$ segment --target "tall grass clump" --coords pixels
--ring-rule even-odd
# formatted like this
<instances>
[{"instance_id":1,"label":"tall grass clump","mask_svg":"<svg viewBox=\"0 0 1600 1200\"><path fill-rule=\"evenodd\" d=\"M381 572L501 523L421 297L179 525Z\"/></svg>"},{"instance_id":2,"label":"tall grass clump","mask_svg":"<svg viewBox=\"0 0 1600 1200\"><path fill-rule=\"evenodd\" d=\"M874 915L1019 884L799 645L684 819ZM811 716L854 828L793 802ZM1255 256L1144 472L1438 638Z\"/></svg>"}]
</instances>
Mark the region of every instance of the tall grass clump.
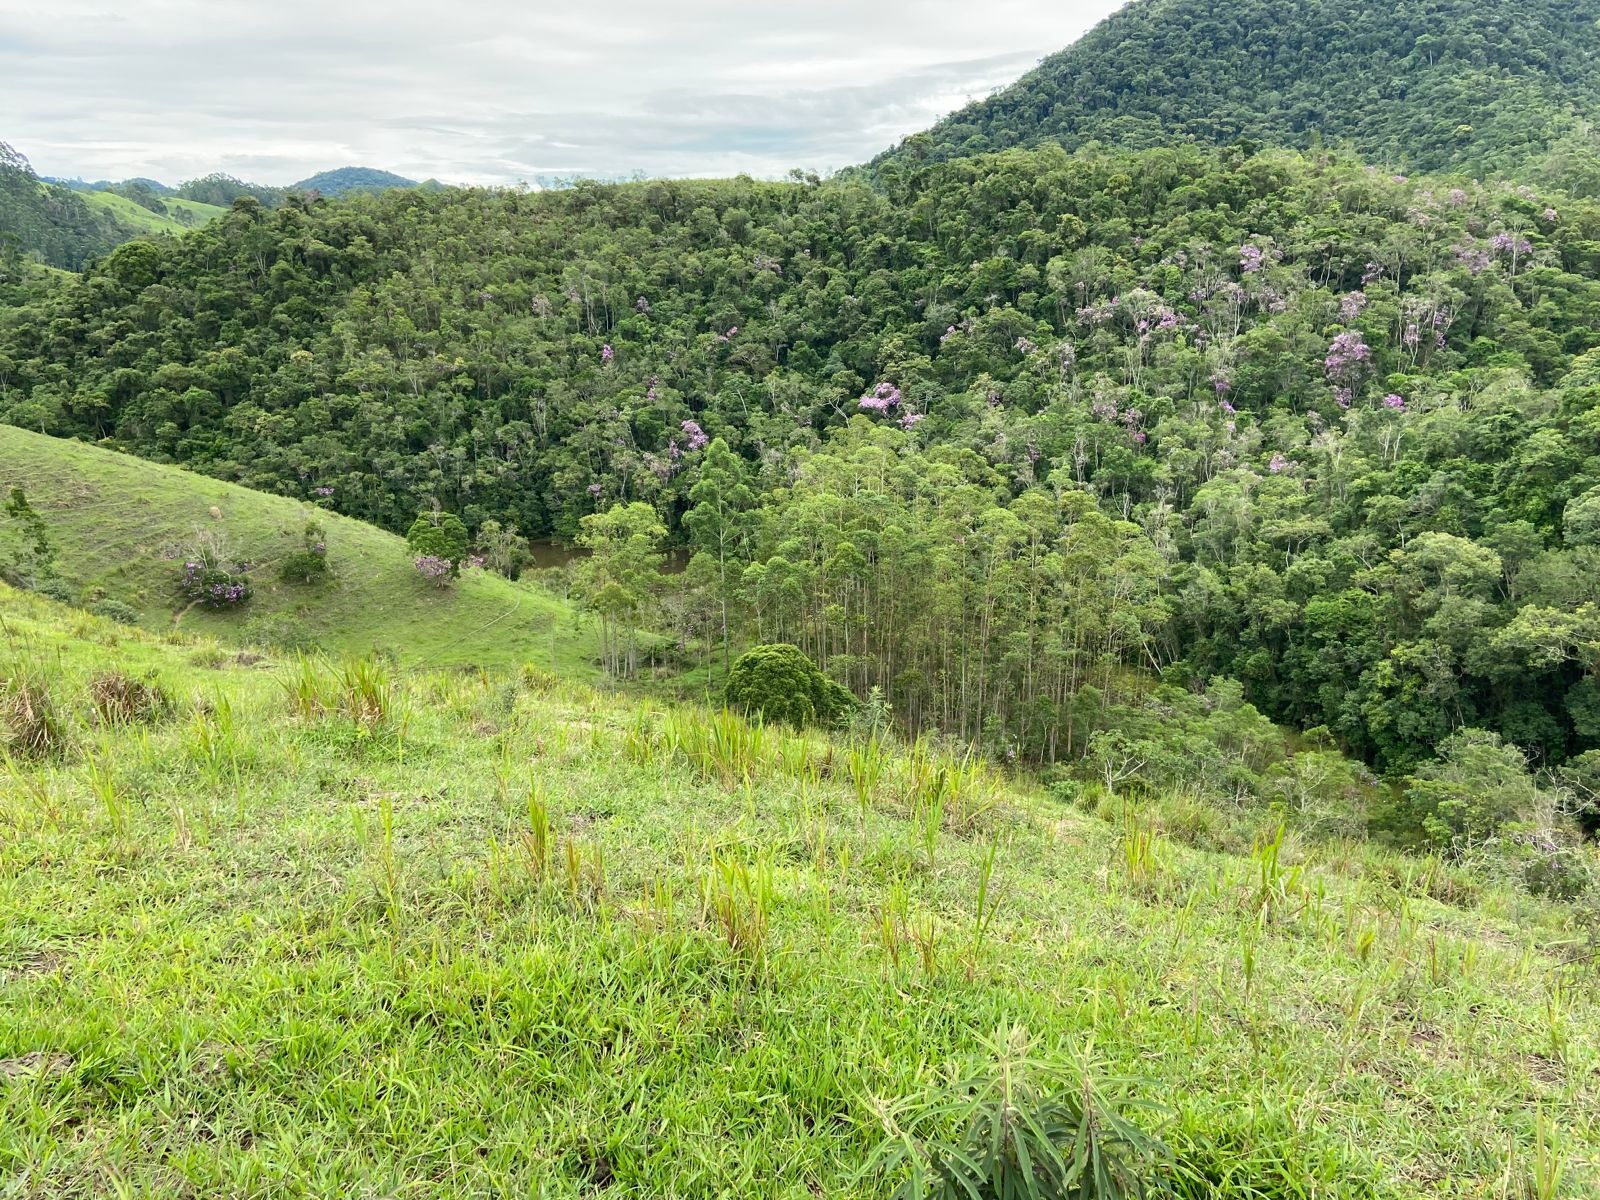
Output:
<instances>
[{"instance_id":1,"label":"tall grass clump","mask_svg":"<svg viewBox=\"0 0 1600 1200\"><path fill-rule=\"evenodd\" d=\"M404 725L398 691L388 666L375 657L352 657L333 665L322 658L302 655L277 679L292 715L302 720L313 721L336 715L346 719L365 734L398 729Z\"/></svg>"},{"instance_id":2,"label":"tall grass clump","mask_svg":"<svg viewBox=\"0 0 1600 1200\"><path fill-rule=\"evenodd\" d=\"M70 743L70 724L53 699L51 674L37 664L22 662L9 667L0 686L0 746L7 754L20 759L35 761L62 757Z\"/></svg>"},{"instance_id":3,"label":"tall grass clump","mask_svg":"<svg viewBox=\"0 0 1600 1200\"><path fill-rule=\"evenodd\" d=\"M89 699L100 725L110 727L154 722L171 714L175 708L173 697L154 675L136 676L122 670L111 670L97 675L89 684Z\"/></svg>"},{"instance_id":4,"label":"tall grass clump","mask_svg":"<svg viewBox=\"0 0 1600 1200\"><path fill-rule=\"evenodd\" d=\"M100 754L88 762L88 771L90 786L101 806L113 835L120 840L126 837L129 829L129 814L127 802L120 789L113 770L113 753L110 745L105 745Z\"/></svg>"},{"instance_id":5,"label":"tall grass clump","mask_svg":"<svg viewBox=\"0 0 1600 1200\"><path fill-rule=\"evenodd\" d=\"M864 817L870 808L884 774L888 760L883 744L876 735L851 745L846 758L847 773L860 811Z\"/></svg>"},{"instance_id":6,"label":"tall grass clump","mask_svg":"<svg viewBox=\"0 0 1600 1200\"><path fill-rule=\"evenodd\" d=\"M315 656L298 655L291 666L278 676L277 681L293 716L304 721L313 721L326 715L334 709L334 692L325 660Z\"/></svg>"},{"instance_id":7,"label":"tall grass clump","mask_svg":"<svg viewBox=\"0 0 1600 1200\"><path fill-rule=\"evenodd\" d=\"M553 855L554 841L547 798L543 788L536 783L529 786L527 797L529 827L523 834L521 840L524 858L529 872L536 880L542 881L549 870Z\"/></svg>"},{"instance_id":8,"label":"tall grass clump","mask_svg":"<svg viewBox=\"0 0 1600 1200\"><path fill-rule=\"evenodd\" d=\"M708 917L715 921L731 951L755 968L765 964L769 924L775 893L771 863L765 858L759 858L753 866L713 853L709 871L702 883L703 907Z\"/></svg>"},{"instance_id":9,"label":"tall grass clump","mask_svg":"<svg viewBox=\"0 0 1600 1200\"><path fill-rule=\"evenodd\" d=\"M189 753L213 792L220 792L230 780L234 791L238 795L240 759L245 745L232 702L227 694L220 694L211 701L198 704L190 722Z\"/></svg>"},{"instance_id":10,"label":"tall grass clump","mask_svg":"<svg viewBox=\"0 0 1600 1200\"><path fill-rule=\"evenodd\" d=\"M1161 877L1163 869L1159 834L1154 820L1140 820L1130 808L1125 808L1123 834L1118 844L1120 864L1127 880L1135 889L1146 890L1153 889Z\"/></svg>"},{"instance_id":11,"label":"tall grass clump","mask_svg":"<svg viewBox=\"0 0 1600 1200\"><path fill-rule=\"evenodd\" d=\"M663 728L663 744L698 771L704 779L717 779L726 788L754 779L767 766L770 755L765 729L728 709L710 713L685 710L670 714Z\"/></svg>"},{"instance_id":12,"label":"tall grass clump","mask_svg":"<svg viewBox=\"0 0 1600 1200\"><path fill-rule=\"evenodd\" d=\"M1084 1064L1045 1055L1024 1027L1017 1025L982 1040L985 1058L924 1095L896 1102L874 1101L870 1105L884 1134L868 1172L896 1180L892 1200L1136 1200L1168 1194L1173 1158L1164 1144L1125 1116L1125 1111L1151 1107L1128 1097L1114 1104Z\"/></svg>"}]
</instances>

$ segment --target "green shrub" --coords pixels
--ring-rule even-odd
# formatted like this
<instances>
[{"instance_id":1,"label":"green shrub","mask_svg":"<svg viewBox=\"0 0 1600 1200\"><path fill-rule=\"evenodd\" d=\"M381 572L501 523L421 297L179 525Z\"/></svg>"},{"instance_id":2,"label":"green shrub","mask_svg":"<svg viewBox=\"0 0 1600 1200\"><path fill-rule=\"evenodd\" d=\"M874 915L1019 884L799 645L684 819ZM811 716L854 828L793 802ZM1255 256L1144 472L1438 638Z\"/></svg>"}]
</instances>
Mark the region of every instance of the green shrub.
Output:
<instances>
[{"instance_id":1,"label":"green shrub","mask_svg":"<svg viewBox=\"0 0 1600 1200\"><path fill-rule=\"evenodd\" d=\"M57 574L33 579L28 589L35 593L69 605L75 601L75 594L70 584Z\"/></svg>"},{"instance_id":2,"label":"green shrub","mask_svg":"<svg viewBox=\"0 0 1600 1200\"><path fill-rule=\"evenodd\" d=\"M460 519L451 513L428 512L419 515L407 534L407 545L414 554L418 569L427 578L442 586L443 582L458 576L470 543L468 531Z\"/></svg>"},{"instance_id":3,"label":"green shrub","mask_svg":"<svg viewBox=\"0 0 1600 1200\"><path fill-rule=\"evenodd\" d=\"M1406 802L1430 840L1441 849L1459 850L1497 835L1504 826L1533 810L1538 792L1534 781L1527 771L1524 753L1492 732L1468 728L1459 731L1438 744L1438 760L1422 764L1407 782Z\"/></svg>"},{"instance_id":4,"label":"green shrub","mask_svg":"<svg viewBox=\"0 0 1600 1200\"><path fill-rule=\"evenodd\" d=\"M1581 848L1564 843L1547 834L1535 833L1518 839L1514 856L1521 860L1521 881L1531 894L1559 902L1571 902L1579 899L1595 885L1595 875Z\"/></svg>"},{"instance_id":5,"label":"green shrub","mask_svg":"<svg viewBox=\"0 0 1600 1200\"><path fill-rule=\"evenodd\" d=\"M320 522L313 518L307 521L302 532L303 548L286 556L279 564L279 581L290 584L311 584L323 581L330 573L327 555L326 531Z\"/></svg>"},{"instance_id":6,"label":"green shrub","mask_svg":"<svg viewBox=\"0 0 1600 1200\"><path fill-rule=\"evenodd\" d=\"M126 602L108 598L93 601L86 610L94 615L125 625L137 625L139 621L139 612Z\"/></svg>"},{"instance_id":7,"label":"green shrub","mask_svg":"<svg viewBox=\"0 0 1600 1200\"><path fill-rule=\"evenodd\" d=\"M289 554L281 561L278 572L280 581L291 584L311 584L320 582L328 577L329 570L325 554L310 549Z\"/></svg>"},{"instance_id":8,"label":"green shrub","mask_svg":"<svg viewBox=\"0 0 1600 1200\"><path fill-rule=\"evenodd\" d=\"M193 544L186 555L178 585L179 591L186 599L213 609L235 608L247 602L253 592L247 574L251 566L238 558L221 534L198 530Z\"/></svg>"},{"instance_id":9,"label":"green shrub","mask_svg":"<svg viewBox=\"0 0 1600 1200\"><path fill-rule=\"evenodd\" d=\"M783 722L797 727L812 724L835 726L857 708L857 701L844 687L826 677L794 644L774 643L754 647L733 663L724 694L730 707L769 721Z\"/></svg>"}]
</instances>

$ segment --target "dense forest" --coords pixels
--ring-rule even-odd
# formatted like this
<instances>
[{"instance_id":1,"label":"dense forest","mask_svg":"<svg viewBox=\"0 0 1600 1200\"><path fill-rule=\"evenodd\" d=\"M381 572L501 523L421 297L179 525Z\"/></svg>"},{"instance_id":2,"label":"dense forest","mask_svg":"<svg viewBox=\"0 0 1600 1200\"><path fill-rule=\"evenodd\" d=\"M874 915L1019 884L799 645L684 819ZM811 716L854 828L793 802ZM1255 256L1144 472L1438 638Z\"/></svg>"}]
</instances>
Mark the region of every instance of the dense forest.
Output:
<instances>
[{"instance_id":1,"label":"dense forest","mask_svg":"<svg viewBox=\"0 0 1600 1200\"><path fill-rule=\"evenodd\" d=\"M1449 170L1543 181L1585 194L1600 194L1600 162L1589 126L1600 107L1600 6L1592 0L1412 0L1388 5L1356 0L1251 0L1219 6L1204 0L1135 0L1014 85L947 118L878 162L878 169L1053 141L1073 147L1095 140L1131 149L1184 143L1227 144L1242 140L1305 148L1327 145L1349 149L1368 161L1406 170Z\"/></svg>"},{"instance_id":2,"label":"dense forest","mask_svg":"<svg viewBox=\"0 0 1600 1200\"><path fill-rule=\"evenodd\" d=\"M108 444L295 496L401 531L435 502L483 528L577 537L590 513L634 513L589 538L653 539L652 525L699 550L670 597L643 596L638 572L605 581L619 618L677 630L687 652L721 660L728 642L793 639L862 696L875 687L916 726L948 728L1005 753L1046 760L1078 753L1116 707L1162 705L1152 680L1195 694L1228 677L1269 717L1319 732L1386 772L1407 772L1463 725L1491 730L1551 765L1600 746L1600 208L1522 187L1393 177L1328 153L1162 150L1137 153L1043 149L933 165L878 191L859 182L658 182L549 192L396 192L335 204L293 200L272 213L244 198L226 218L177 242L127 244L79 281L5 314L0 332L0 413L13 424Z\"/></svg>"}]
</instances>

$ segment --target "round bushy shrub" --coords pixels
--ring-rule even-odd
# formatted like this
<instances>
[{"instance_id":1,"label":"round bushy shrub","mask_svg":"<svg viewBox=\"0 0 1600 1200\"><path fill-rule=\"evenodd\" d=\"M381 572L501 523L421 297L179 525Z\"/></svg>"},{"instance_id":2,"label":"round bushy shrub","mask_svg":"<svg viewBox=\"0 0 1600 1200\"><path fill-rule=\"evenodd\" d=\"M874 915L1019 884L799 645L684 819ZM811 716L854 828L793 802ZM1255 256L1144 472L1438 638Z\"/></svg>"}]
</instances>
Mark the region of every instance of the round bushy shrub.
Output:
<instances>
[{"instance_id":1,"label":"round bushy shrub","mask_svg":"<svg viewBox=\"0 0 1600 1200\"><path fill-rule=\"evenodd\" d=\"M282 582L293 584L311 584L320 582L328 577L329 571L326 554L311 548L287 555L281 562L279 568L279 577Z\"/></svg>"},{"instance_id":2,"label":"round bushy shrub","mask_svg":"<svg viewBox=\"0 0 1600 1200\"><path fill-rule=\"evenodd\" d=\"M464 524L452 513L428 512L420 515L407 533L407 543L414 556L414 564L421 576L440 587L447 586L459 573L470 544L469 534Z\"/></svg>"},{"instance_id":3,"label":"round bushy shrub","mask_svg":"<svg viewBox=\"0 0 1600 1200\"><path fill-rule=\"evenodd\" d=\"M49 575L32 581L31 590L37 594L62 603L71 604L75 599L75 594L70 584L59 575Z\"/></svg>"},{"instance_id":4,"label":"round bushy shrub","mask_svg":"<svg viewBox=\"0 0 1600 1200\"><path fill-rule=\"evenodd\" d=\"M768 721L800 726L811 724L834 726L856 709L857 701L845 688L823 675L814 663L793 644L775 643L754 647L733 663L724 694L728 706Z\"/></svg>"},{"instance_id":5,"label":"round bushy shrub","mask_svg":"<svg viewBox=\"0 0 1600 1200\"><path fill-rule=\"evenodd\" d=\"M138 611L125 602L109 598L93 601L88 607L88 611L93 615L107 619L123 625L136 625L140 619Z\"/></svg>"},{"instance_id":6,"label":"round bushy shrub","mask_svg":"<svg viewBox=\"0 0 1600 1200\"><path fill-rule=\"evenodd\" d=\"M303 549L286 556L279 565L279 581L290 584L313 584L325 580L330 574L327 551L326 531L320 522L313 518L306 521L302 534Z\"/></svg>"},{"instance_id":7,"label":"round bushy shrub","mask_svg":"<svg viewBox=\"0 0 1600 1200\"><path fill-rule=\"evenodd\" d=\"M1575 902L1595 885L1594 874L1581 849L1575 846L1560 843L1547 834L1534 834L1521 839L1522 879L1528 891L1534 895L1561 902Z\"/></svg>"}]
</instances>

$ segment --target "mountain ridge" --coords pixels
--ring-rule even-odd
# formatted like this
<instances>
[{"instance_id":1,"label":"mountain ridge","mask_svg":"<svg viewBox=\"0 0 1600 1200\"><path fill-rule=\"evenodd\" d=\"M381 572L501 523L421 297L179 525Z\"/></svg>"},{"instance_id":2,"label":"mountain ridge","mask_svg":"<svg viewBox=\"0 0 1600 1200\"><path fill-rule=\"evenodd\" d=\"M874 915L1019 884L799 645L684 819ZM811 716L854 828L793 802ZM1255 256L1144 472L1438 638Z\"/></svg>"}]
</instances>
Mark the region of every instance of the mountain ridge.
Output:
<instances>
[{"instance_id":1,"label":"mountain ridge","mask_svg":"<svg viewBox=\"0 0 1600 1200\"><path fill-rule=\"evenodd\" d=\"M1418 0L1384 8L1349 0L1250 0L1222 9L1194 0L1134 0L1006 89L962 109L873 160L876 168L1055 142L1072 147L1098 140L1135 150L1182 142L1222 145L1240 141L1309 149L1325 144L1345 146L1367 160L1401 170L1488 175L1531 174L1570 191L1594 195L1600 183L1586 123L1600 108L1600 3L1510 0L1482 6L1461 0Z\"/></svg>"}]
</instances>

